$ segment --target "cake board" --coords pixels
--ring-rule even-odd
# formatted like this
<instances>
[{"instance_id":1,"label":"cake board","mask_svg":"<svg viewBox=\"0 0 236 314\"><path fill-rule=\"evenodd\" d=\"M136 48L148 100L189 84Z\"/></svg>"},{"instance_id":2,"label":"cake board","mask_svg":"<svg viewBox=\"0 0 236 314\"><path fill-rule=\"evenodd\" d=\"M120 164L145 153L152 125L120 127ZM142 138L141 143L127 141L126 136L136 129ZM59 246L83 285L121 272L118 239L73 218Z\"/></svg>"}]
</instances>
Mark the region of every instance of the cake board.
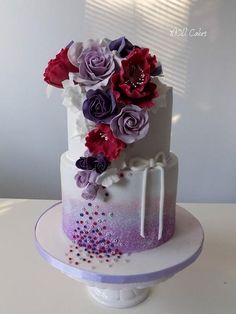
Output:
<instances>
[{"instance_id":1,"label":"cake board","mask_svg":"<svg viewBox=\"0 0 236 314\"><path fill-rule=\"evenodd\" d=\"M91 263L84 262L86 254L83 248L79 248L79 258L68 257L74 249L75 244L65 236L62 227L62 203L56 203L42 214L39 218L35 227L35 239L37 248L41 256L51 265L70 277L86 284L90 295L98 302L111 307L120 308L124 308L133 306L145 300L149 293L150 287L168 279L191 264L197 259L201 252L203 244L204 236L203 230L199 222L195 217L182 207L176 206L176 230L174 236L168 241L159 247L149 250L130 254L125 252L119 259L115 258L108 263L102 259L94 258Z\"/></svg>"}]
</instances>

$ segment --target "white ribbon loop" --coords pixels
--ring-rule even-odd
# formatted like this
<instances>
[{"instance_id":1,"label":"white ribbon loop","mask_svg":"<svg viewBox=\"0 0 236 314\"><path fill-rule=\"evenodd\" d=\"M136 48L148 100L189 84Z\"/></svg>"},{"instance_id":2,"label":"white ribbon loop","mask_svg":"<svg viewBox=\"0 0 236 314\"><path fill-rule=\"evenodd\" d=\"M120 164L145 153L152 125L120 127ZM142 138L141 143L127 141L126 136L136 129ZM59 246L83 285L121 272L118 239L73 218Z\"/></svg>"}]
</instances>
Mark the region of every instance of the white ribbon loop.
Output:
<instances>
[{"instance_id":1,"label":"white ribbon loop","mask_svg":"<svg viewBox=\"0 0 236 314\"><path fill-rule=\"evenodd\" d=\"M160 189L159 212L159 219L158 236L158 240L162 239L163 226L163 222L164 200L164 168L166 165L166 160L164 152L159 152L155 157L148 160L141 158L132 158L129 162L129 168L133 171L143 171L142 189L141 198L141 214L140 235L145 239L145 232L144 228L145 224L146 199L147 182L148 172L151 169L158 169L160 172Z\"/></svg>"}]
</instances>

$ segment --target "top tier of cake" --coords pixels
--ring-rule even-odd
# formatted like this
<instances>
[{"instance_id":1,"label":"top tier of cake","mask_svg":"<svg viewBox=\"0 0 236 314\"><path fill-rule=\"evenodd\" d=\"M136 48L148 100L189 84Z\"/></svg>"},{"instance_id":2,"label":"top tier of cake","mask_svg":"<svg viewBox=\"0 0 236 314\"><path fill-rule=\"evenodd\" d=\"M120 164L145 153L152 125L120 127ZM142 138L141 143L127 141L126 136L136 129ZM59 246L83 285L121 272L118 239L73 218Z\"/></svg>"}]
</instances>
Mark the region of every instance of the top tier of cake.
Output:
<instances>
[{"instance_id":1,"label":"top tier of cake","mask_svg":"<svg viewBox=\"0 0 236 314\"><path fill-rule=\"evenodd\" d=\"M130 159L139 158L150 160L165 161L169 158L172 109L172 88L161 83L158 78L162 73L162 68L156 56L151 54L148 48L140 47L133 44L124 37L113 40L104 39L98 40L91 39L84 42L71 42L57 54L55 59L50 61L44 73L45 81L54 86L63 88L63 103L67 107L68 127L68 149L67 158L74 162L77 168L84 171L93 171L94 176L100 175L107 170L111 172L111 168L121 169L129 165Z\"/></svg>"},{"instance_id":2,"label":"top tier of cake","mask_svg":"<svg viewBox=\"0 0 236 314\"><path fill-rule=\"evenodd\" d=\"M171 121L172 117L172 88L160 82L159 78L154 78L153 81L157 86L159 97L154 100L155 104L149 111L149 130L147 135L142 139L130 145L128 145L125 151L125 157L127 161L131 158L135 157L139 157L147 159L154 158L158 153L163 152L168 159L170 148ZM76 130L79 122L78 117L78 111L69 107L67 110L68 136L68 151L67 155L71 160L76 161L81 156L83 156L86 149L84 140L78 135ZM83 102L82 97L79 102Z\"/></svg>"}]
</instances>

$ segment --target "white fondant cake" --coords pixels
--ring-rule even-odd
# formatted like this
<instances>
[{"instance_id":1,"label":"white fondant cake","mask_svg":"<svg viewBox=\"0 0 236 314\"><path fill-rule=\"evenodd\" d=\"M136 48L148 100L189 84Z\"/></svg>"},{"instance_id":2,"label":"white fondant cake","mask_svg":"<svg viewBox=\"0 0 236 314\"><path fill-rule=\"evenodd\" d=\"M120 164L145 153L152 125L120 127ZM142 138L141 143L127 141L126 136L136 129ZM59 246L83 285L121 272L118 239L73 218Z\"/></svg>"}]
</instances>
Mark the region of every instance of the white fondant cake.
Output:
<instances>
[{"instance_id":1,"label":"white fondant cake","mask_svg":"<svg viewBox=\"0 0 236 314\"><path fill-rule=\"evenodd\" d=\"M149 50L132 45L125 37L113 41L107 40L96 41L90 40L85 43L71 43L57 55L56 59L50 61L45 73L45 81L52 85L64 88L64 103L67 107L68 127L68 151L61 156L61 179L63 210L63 228L66 235L80 246L85 248L91 254L106 254L119 255L125 252L145 250L161 245L173 236L175 228L175 215L178 169L178 161L176 156L170 152L170 140L172 109L172 88L161 83L157 77L161 72L161 67L154 56L150 55Z\"/></svg>"}]
</instances>

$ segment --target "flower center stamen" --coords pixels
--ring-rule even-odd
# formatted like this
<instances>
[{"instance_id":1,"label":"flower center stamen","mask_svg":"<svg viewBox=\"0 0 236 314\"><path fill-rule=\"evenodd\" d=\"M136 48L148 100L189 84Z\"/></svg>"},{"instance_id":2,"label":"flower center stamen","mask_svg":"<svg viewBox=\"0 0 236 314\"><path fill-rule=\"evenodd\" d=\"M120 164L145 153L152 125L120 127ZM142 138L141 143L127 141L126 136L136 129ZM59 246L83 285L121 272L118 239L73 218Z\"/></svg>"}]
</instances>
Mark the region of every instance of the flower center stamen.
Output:
<instances>
[{"instance_id":1,"label":"flower center stamen","mask_svg":"<svg viewBox=\"0 0 236 314\"><path fill-rule=\"evenodd\" d=\"M101 132L99 134L102 140L103 139L106 141L108 141L108 139L107 135Z\"/></svg>"},{"instance_id":2,"label":"flower center stamen","mask_svg":"<svg viewBox=\"0 0 236 314\"><path fill-rule=\"evenodd\" d=\"M138 65L130 64L129 67L129 77L125 82L126 84L130 84L133 88L137 88L136 87L143 84L145 77L144 72L140 66Z\"/></svg>"}]
</instances>

